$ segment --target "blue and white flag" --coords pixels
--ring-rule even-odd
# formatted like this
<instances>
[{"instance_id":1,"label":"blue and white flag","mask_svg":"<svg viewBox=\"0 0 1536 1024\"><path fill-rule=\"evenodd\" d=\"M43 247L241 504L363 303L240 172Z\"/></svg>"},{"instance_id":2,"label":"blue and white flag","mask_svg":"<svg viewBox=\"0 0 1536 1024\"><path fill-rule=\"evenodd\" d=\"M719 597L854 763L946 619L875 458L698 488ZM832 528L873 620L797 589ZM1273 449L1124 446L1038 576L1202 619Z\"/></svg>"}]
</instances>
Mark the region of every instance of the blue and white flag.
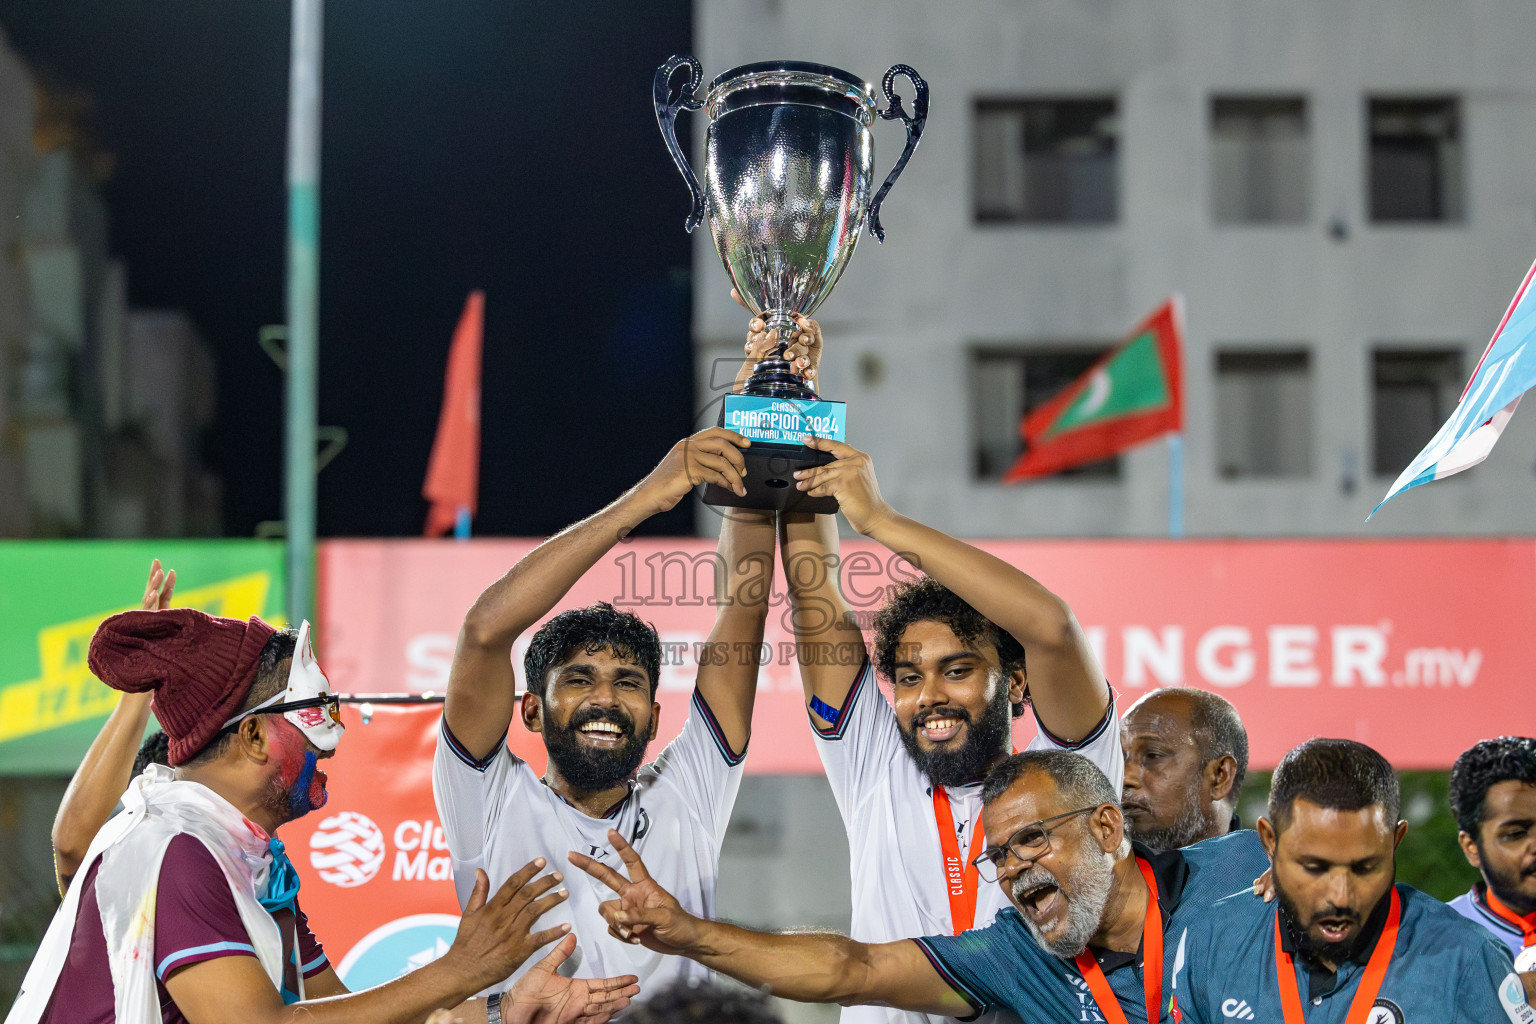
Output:
<instances>
[{"instance_id":1,"label":"blue and white flag","mask_svg":"<svg viewBox=\"0 0 1536 1024\"><path fill-rule=\"evenodd\" d=\"M1526 391L1536 384L1536 324L1536 290L1530 287L1536 274L1535 263L1527 273L1467 385L1452 415L1415 459L1404 470L1372 513L1401 491L1447 477L1481 463L1488 456Z\"/></svg>"}]
</instances>

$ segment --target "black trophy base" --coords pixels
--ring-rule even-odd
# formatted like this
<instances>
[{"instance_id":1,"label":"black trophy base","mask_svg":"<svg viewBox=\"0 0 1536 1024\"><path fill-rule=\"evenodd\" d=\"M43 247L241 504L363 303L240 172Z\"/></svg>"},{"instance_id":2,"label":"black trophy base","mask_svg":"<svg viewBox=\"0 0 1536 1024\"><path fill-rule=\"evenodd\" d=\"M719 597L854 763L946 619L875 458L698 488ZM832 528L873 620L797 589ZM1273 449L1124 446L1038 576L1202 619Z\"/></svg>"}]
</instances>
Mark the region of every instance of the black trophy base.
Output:
<instances>
[{"instance_id":1,"label":"black trophy base","mask_svg":"<svg viewBox=\"0 0 1536 1024\"><path fill-rule=\"evenodd\" d=\"M746 464L745 497L716 485L706 484L703 496L704 503L719 507L731 507L824 514L836 513L839 507L836 499L829 497L812 497L797 488L794 471L822 466L835 460L831 454L802 446L786 446L763 443L756 443L741 452Z\"/></svg>"}]
</instances>

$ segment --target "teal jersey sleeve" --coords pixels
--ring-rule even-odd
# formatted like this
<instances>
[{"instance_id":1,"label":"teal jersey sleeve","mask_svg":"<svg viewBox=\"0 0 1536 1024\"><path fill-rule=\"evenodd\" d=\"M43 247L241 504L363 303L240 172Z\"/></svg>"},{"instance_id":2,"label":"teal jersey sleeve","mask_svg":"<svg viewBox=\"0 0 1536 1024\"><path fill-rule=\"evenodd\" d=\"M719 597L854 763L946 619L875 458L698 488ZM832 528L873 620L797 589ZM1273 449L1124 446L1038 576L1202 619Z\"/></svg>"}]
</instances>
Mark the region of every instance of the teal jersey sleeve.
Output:
<instances>
[{"instance_id":1,"label":"teal jersey sleeve","mask_svg":"<svg viewBox=\"0 0 1536 1024\"><path fill-rule=\"evenodd\" d=\"M1536 1024L1536 1011L1527 1002L1523 983L1513 969L1507 952L1489 935L1474 953L1461 976L1455 1001L1459 1014L1457 1022L1508 1021L1512 1024Z\"/></svg>"}]
</instances>

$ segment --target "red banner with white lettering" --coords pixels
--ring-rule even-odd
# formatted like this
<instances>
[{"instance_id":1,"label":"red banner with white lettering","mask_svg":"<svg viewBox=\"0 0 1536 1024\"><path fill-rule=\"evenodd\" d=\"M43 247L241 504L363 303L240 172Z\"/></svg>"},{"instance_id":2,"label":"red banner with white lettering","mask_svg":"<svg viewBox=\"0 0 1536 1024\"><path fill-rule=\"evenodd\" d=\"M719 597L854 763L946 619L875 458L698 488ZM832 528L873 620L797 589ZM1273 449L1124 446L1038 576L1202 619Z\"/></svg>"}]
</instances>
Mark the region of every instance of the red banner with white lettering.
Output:
<instances>
[{"instance_id":1,"label":"red banner with white lettering","mask_svg":"<svg viewBox=\"0 0 1536 1024\"><path fill-rule=\"evenodd\" d=\"M447 844L432 801L432 760L443 704L342 704L342 724L348 727L337 756L325 763L327 805L283 829L283 839L302 882L299 900L342 981L354 992L383 983L439 957L449 949L459 925L459 904L455 898Z\"/></svg>"},{"instance_id":2,"label":"red banner with white lettering","mask_svg":"<svg viewBox=\"0 0 1536 1024\"><path fill-rule=\"evenodd\" d=\"M1294 744L1313 735L1350 737L1373 745L1400 768L1443 768L1478 738L1533 729L1527 679L1536 658L1536 544L1529 539L1417 541L987 541L979 545L1028 572L1070 603L1093 642L1123 708L1154 686L1191 685L1218 691L1237 705L1249 729L1254 768L1269 768ZM532 548L536 541L335 540L321 544L321 659L339 692L443 691L461 618L480 592ZM662 636L661 729L653 753L678 731L713 618L713 543L702 539L650 539L618 545L585 576L559 608L605 600L653 622ZM747 770L762 773L815 773L821 771L807 725L781 577L766 634ZM847 541L833 567L849 602L866 623L883 602L889 586L915 574L910 563L869 542ZM540 742L514 722L512 748L542 767ZM524 637L513 655L520 675ZM414 756L430 761L430 742Z\"/></svg>"}]
</instances>

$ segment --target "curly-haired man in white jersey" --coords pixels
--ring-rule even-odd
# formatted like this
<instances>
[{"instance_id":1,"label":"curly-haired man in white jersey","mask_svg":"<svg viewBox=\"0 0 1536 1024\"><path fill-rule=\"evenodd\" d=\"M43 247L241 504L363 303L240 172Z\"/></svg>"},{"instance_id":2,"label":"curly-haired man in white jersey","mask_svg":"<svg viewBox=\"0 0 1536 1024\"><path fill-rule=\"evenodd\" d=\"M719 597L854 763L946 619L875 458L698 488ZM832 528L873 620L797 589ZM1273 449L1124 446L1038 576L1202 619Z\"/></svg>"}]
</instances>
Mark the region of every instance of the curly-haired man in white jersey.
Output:
<instances>
[{"instance_id":1,"label":"curly-haired man in white jersey","mask_svg":"<svg viewBox=\"0 0 1536 1024\"><path fill-rule=\"evenodd\" d=\"M476 869L484 869L495 882L536 855L561 864L571 849L603 855L608 828L617 828L667 875L674 892L697 913L712 915L720 846L738 788L748 740L758 667L755 658L703 659L684 731L652 763L641 766L658 726L659 637L650 625L605 603L561 612L537 631L525 657L527 690L518 701L511 652L516 639L547 614L597 561L648 517L674 507L700 481L742 492L744 437L715 427L679 442L654 471L606 509L548 539L482 594L465 618L449 679L443 724L434 764L434 792L462 901ZM757 652L761 645L773 564L774 534L771 514L742 511L728 517L719 541L714 650ZM574 977L601 977L605 964L623 963L651 989L682 977L706 977L708 971L612 940L597 910L607 890L579 873L570 879L570 900L546 916L545 924L569 923L578 939ZM544 740L550 761L542 780L504 745L513 715Z\"/></svg>"},{"instance_id":2,"label":"curly-haired man in white jersey","mask_svg":"<svg viewBox=\"0 0 1536 1024\"><path fill-rule=\"evenodd\" d=\"M792 599L805 696L819 751L847 830L852 866L852 937L874 944L922 934L953 934L987 926L1008 903L1002 888L981 885L972 862L986 841L980 824L982 777L1010 754L1013 718L1031 707L1039 727L1030 749L1070 749L1092 760L1119 792L1124 760L1112 694L1085 636L1067 604L1027 574L992 555L897 513L881 496L870 457L846 445L812 438L806 443L835 455L830 465L800 473L799 489L835 497L850 527L904 557L926 575L897 585L875 618L873 660L838 582L875 589L851 561L840 575L834 516L781 515L780 550ZM870 1005L844 1008L843 1024L939 1024L943 1018ZM820 327L802 317L797 341L813 374L821 352ZM893 699L887 703L877 687L876 672L891 682ZM767 339L754 333L750 347Z\"/></svg>"}]
</instances>

